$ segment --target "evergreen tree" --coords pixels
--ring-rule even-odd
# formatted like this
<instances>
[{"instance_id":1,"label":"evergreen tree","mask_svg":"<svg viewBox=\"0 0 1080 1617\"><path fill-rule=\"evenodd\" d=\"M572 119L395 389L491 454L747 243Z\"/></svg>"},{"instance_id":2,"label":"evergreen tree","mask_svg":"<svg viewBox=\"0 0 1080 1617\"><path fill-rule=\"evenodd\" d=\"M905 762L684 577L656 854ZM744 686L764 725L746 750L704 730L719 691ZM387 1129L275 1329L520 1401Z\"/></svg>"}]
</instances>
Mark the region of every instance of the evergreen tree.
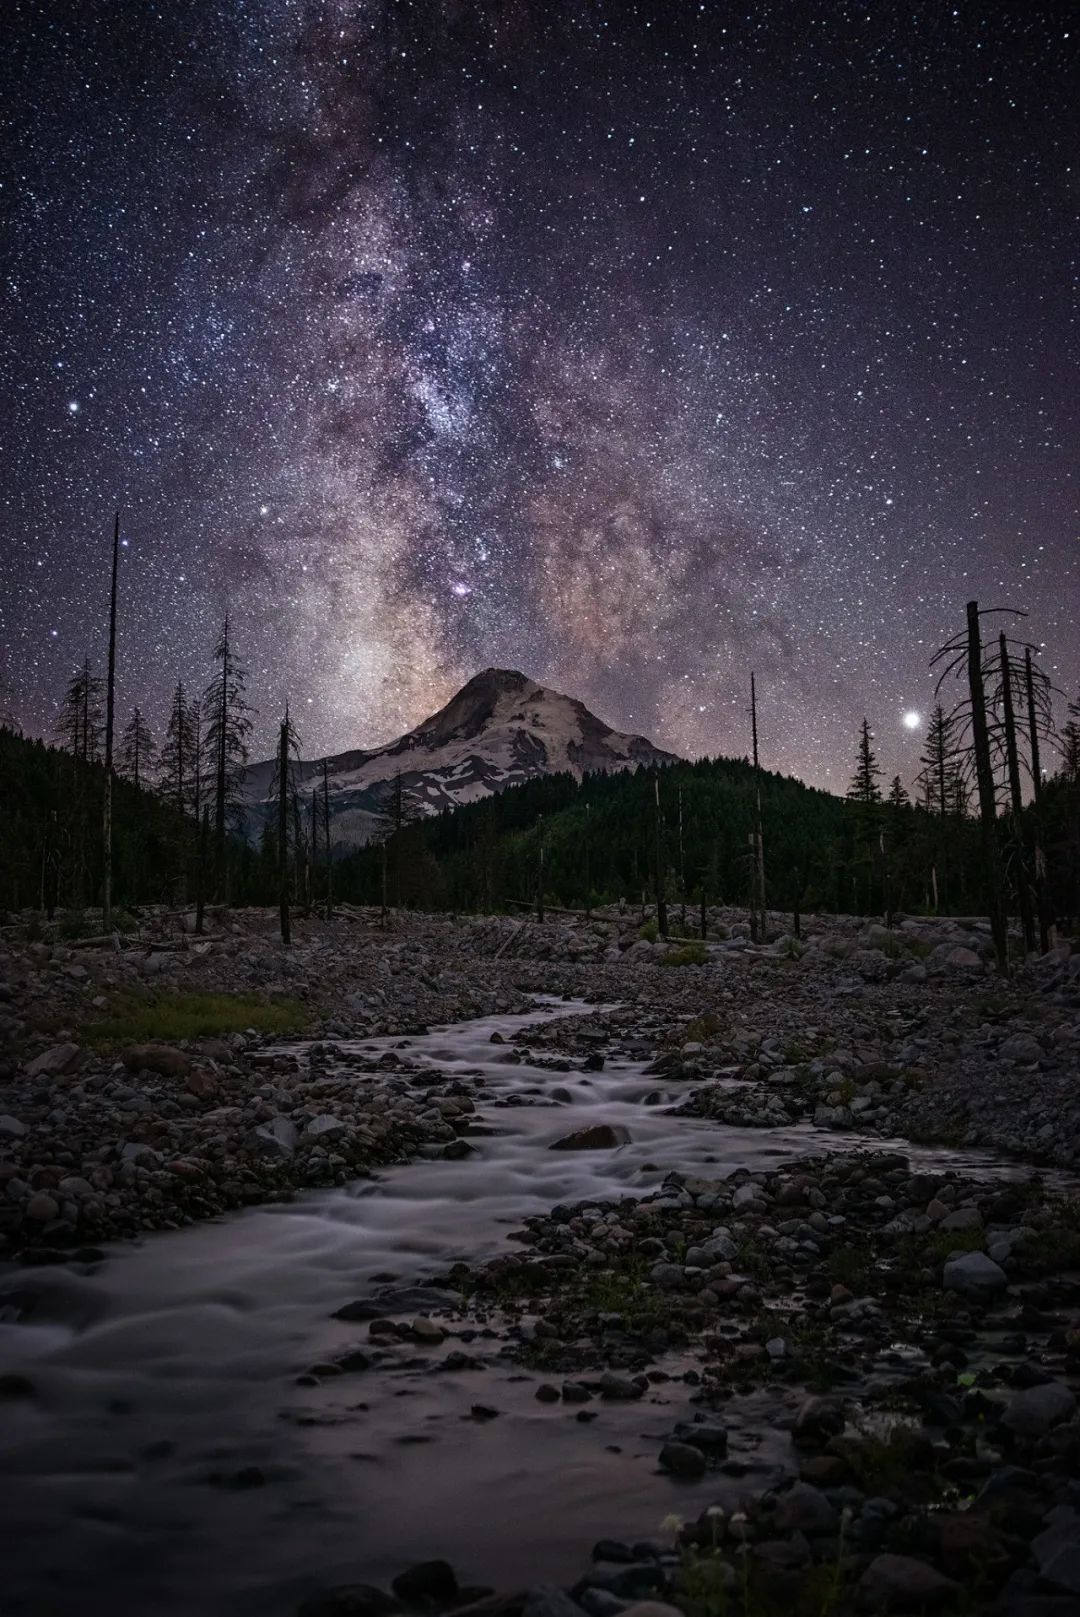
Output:
<instances>
[{"instance_id":1,"label":"evergreen tree","mask_svg":"<svg viewBox=\"0 0 1080 1617\"><path fill-rule=\"evenodd\" d=\"M100 677L92 674L89 661L85 661L70 681L63 697L56 730L57 737L63 746L82 762L97 762L101 756L104 723L101 703L104 683Z\"/></svg>"},{"instance_id":2,"label":"evergreen tree","mask_svg":"<svg viewBox=\"0 0 1080 1617\"><path fill-rule=\"evenodd\" d=\"M190 743L190 721L184 684L180 681L175 688L168 721L165 740L160 757L160 791L181 813L186 810L190 801L192 763Z\"/></svg>"},{"instance_id":3,"label":"evergreen tree","mask_svg":"<svg viewBox=\"0 0 1080 1617\"><path fill-rule=\"evenodd\" d=\"M888 796L888 802L891 808L898 809L910 806L910 797L899 775L895 775L892 780Z\"/></svg>"},{"instance_id":4,"label":"evergreen tree","mask_svg":"<svg viewBox=\"0 0 1080 1617\"><path fill-rule=\"evenodd\" d=\"M956 783L960 775L955 717L946 714L940 704L935 707L928 726L920 761L923 767L918 779L926 794L927 808L942 817L954 811Z\"/></svg>"},{"instance_id":5,"label":"evergreen tree","mask_svg":"<svg viewBox=\"0 0 1080 1617\"><path fill-rule=\"evenodd\" d=\"M156 758L156 748L149 730L142 717L141 709L136 706L123 734L120 753L120 773L137 787L147 786Z\"/></svg>"},{"instance_id":6,"label":"evergreen tree","mask_svg":"<svg viewBox=\"0 0 1080 1617\"><path fill-rule=\"evenodd\" d=\"M878 782L881 772L873 748L873 737L867 718L863 718L857 752L856 770L846 795L849 800L870 807L881 803L882 795Z\"/></svg>"},{"instance_id":7,"label":"evergreen tree","mask_svg":"<svg viewBox=\"0 0 1080 1617\"><path fill-rule=\"evenodd\" d=\"M226 848L228 831L238 818L242 782L249 755L248 740L252 727L252 708L246 698L246 672L238 662L231 636L229 617L226 613L221 634L213 654L220 667L204 693L203 706L206 721L205 740L209 777L213 800L214 862L215 887L219 899L224 900L226 893Z\"/></svg>"}]
</instances>

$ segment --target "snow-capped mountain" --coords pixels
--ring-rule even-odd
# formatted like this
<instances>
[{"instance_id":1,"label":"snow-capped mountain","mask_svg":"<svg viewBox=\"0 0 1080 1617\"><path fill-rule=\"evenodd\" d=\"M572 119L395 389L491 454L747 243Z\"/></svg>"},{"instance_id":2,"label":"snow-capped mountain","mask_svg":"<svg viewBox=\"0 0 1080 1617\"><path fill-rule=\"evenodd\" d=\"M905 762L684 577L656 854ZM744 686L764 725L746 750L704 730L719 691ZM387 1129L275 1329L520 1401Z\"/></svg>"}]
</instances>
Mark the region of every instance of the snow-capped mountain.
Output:
<instances>
[{"instance_id":1,"label":"snow-capped mountain","mask_svg":"<svg viewBox=\"0 0 1080 1617\"><path fill-rule=\"evenodd\" d=\"M381 748L343 753L327 760L333 842L354 845L368 841L385 824L395 780L400 775L402 793L413 813L432 814L480 799L540 775L558 772L610 771L677 761L642 736L617 733L576 700L541 686L518 671L489 668L473 677L442 709L397 740ZM251 766L244 781L249 825L254 832L265 819L276 768L272 760ZM323 781L322 759L302 762L298 770L299 787L308 794Z\"/></svg>"}]
</instances>

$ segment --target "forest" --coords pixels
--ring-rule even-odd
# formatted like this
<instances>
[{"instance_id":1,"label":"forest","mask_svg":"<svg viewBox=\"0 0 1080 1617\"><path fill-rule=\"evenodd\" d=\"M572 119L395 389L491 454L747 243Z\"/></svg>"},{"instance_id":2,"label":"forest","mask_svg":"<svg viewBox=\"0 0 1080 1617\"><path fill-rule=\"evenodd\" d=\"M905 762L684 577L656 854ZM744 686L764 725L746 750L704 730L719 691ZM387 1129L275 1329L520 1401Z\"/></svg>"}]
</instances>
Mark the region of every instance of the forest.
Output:
<instances>
[{"instance_id":1,"label":"forest","mask_svg":"<svg viewBox=\"0 0 1080 1617\"><path fill-rule=\"evenodd\" d=\"M699 930L707 906L747 905L755 932L765 929L765 910L790 912L793 930L804 912L989 915L999 941L1015 913L1027 951L1046 947L1054 927L1071 928L1080 910L1080 702L1072 702L1060 733L1052 728L1049 683L1033 663L1031 646L997 635L986 644L974 602L966 629L938 655L943 678L956 673L966 693L952 709L936 705L925 736L921 770L915 782L883 782L868 721L853 740L851 784L843 799L761 768L757 758L718 758L622 773L546 776L435 818L419 818L399 782L387 787L384 835L364 849L334 844L328 787L302 798L294 779L299 740L287 712L281 721L272 813L255 842L247 836L242 791L252 711L227 619L215 650L216 674L198 697L176 688L164 743L158 750L137 707L126 720L111 768L104 755L103 682L86 663L75 672L58 716L56 747L0 727L0 903L9 910L80 911L103 904L107 866L119 915L146 902L193 906L200 920L205 903L278 905L287 939L291 911L341 902L455 911L582 909L617 901L648 909L663 930Z\"/></svg>"}]
</instances>

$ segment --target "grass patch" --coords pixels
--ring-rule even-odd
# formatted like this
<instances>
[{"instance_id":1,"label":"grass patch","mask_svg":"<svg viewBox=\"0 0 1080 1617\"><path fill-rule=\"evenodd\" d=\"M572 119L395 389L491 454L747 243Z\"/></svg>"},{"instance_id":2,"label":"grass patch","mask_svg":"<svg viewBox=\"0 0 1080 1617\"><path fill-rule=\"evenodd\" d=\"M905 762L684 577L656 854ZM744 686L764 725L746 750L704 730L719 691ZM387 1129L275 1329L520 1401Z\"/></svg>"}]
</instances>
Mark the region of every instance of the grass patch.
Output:
<instances>
[{"instance_id":1,"label":"grass patch","mask_svg":"<svg viewBox=\"0 0 1080 1617\"><path fill-rule=\"evenodd\" d=\"M251 1029L261 1034L284 1035L302 1032L310 1023L311 1011L294 999L266 1000L256 995L190 994L142 996L128 995L117 997L108 1014L86 1026L82 1035L90 1046L104 1050L131 1043L152 1042L174 1042L226 1035Z\"/></svg>"},{"instance_id":2,"label":"grass patch","mask_svg":"<svg viewBox=\"0 0 1080 1617\"><path fill-rule=\"evenodd\" d=\"M1025 1275L1042 1275L1080 1268L1080 1201L1062 1202L1057 1208L1060 1221L1054 1227L1041 1230L1021 1239L1014 1248L1014 1255L1020 1259Z\"/></svg>"},{"instance_id":3,"label":"grass patch","mask_svg":"<svg viewBox=\"0 0 1080 1617\"><path fill-rule=\"evenodd\" d=\"M699 941L691 941L674 950L670 950L662 959L660 963L665 966L672 967L680 967L705 964L707 959L707 952L704 944Z\"/></svg>"},{"instance_id":4,"label":"grass patch","mask_svg":"<svg viewBox=\"0 0 1080 1617\"><path fill-rule=\"evenodd\" d=\"M638 936L640 940L655 943L659 934L658 922L654 919L649 919L639 930Z\"/></svg>"},{"instance_id":5,"label":"grass patch","mask_svg":"<svg viewBox=\"0 0 1080 1617\"><path fill-rule=\"evenodd\" d=\"M869 1494L916 1493L926 1501L936 1496L940 1490L936 1477L936 1458L926 1437L911 1426L895 1425L884 1435L833 1438L829 1450L843 1458L860 1488Z\"/></svg>"},{"instance_id":6,"label":"grass patch","mask_svg":"<svg viewBox=\"0 0 1080 1617\"><path fill-rule=\"evenodd\" d=\"M681 1036L682 1042L692 1042L705 1043L719 1035L721 1031L721 1023L719 1018L712 1013L706 1013L691 1020L682 1031Z\"/></svg>"}]
</instances>

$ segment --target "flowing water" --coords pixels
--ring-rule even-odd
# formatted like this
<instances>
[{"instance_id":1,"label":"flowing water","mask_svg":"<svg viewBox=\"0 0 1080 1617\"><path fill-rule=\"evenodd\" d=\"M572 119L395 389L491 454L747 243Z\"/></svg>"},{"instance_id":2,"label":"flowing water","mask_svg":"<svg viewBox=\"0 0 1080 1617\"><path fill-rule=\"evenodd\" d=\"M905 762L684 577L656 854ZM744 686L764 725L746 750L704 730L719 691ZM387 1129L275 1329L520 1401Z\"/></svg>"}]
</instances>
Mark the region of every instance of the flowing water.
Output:
<instances>
[{"instance_id":1,"label":"flowing water","mask_svg":"<svg viewBox=\"0 0 1080 1617\"><path fill-rule=\"evenodd\" d=\"M490 1359L497 1344L483 1336L424 1349L402 1343L378 1369L303 1386L295 1378L310 1365L367 1342L366 1327L331 1318L344 1303L390 1286L416 1286L460 1257L472 1262L499 1251L524 1218L560 1203L647 1193L673 1169L710 1178L860 1142L803 1128L746 1131L668 1114L655 1098L677 1100L690 1086L645 1075L645 1062L613 1059L601 1073L557 1073L527 1060L515 1065L491 1039L587 1006L543 1001L531 1015L492 1017L407 1039L370 1040L344 1049L369 1059L391 1048L407 1061L480 1084L475 1154L463 1161L417 1161L368 1180L113 1249L96 1273L51 1268L10 1274L0 1289L30 1296L34 1305L0 1326L0 1370L31 1376L39 1396L7 1402L0 1465L4 1550L0 1610L21 1617L143 1617L289 1617L311 1588L349 1581L381 1582L420 1558L451 1558L462 1581L508 1585L575 1578L592 1539L607 1535L653 1537L668 1510L695 1510L723 1492L716 1479L684 1486L656 1474L658 1442L689 1410L690 1387L673 1378L639 1404L597 1404L587 1425L563 1405L536 1402L537 1378ZM787 1441L770 1424L770 1396L762 1392L741 1410L745 1429L731 1448L764 1482L784 1469ZM551 1152L552 1141L593 1121L627 1126L632 1140L615 1151ZM454 1348L481 1361L480 1368L438 1369ZM912 1158L942 1165L942 1154L903 1147ZM403 1297L400 1313L438 1312ZM975 1165L976 1159L952 1154L951 1165Z\"/></svg>"}]
</instances>

